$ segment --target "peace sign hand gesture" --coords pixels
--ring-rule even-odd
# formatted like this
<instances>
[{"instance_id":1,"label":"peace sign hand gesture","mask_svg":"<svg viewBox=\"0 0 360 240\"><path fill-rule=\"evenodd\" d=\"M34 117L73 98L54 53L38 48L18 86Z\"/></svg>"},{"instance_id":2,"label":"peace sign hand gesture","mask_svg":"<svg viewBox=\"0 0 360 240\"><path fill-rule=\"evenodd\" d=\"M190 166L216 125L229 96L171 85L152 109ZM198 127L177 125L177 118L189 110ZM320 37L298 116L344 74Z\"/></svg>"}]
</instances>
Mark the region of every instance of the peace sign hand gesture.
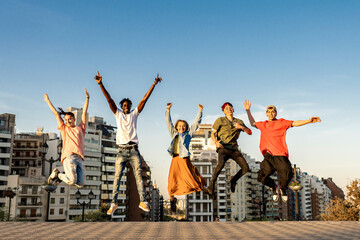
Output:
<instances>
[{"instance_id":1,"label":"peace sign hand gesture","mask_svg":"<svg viewBox=\"0 0 360 240\"><path fill-rule=\"evenodd\" d=\"M162 79L163 78L159 77L159 73L157 73L157 77L156 77L154 82L155 86L157 83L162 81Z\"/></svg>"}]
</instances>

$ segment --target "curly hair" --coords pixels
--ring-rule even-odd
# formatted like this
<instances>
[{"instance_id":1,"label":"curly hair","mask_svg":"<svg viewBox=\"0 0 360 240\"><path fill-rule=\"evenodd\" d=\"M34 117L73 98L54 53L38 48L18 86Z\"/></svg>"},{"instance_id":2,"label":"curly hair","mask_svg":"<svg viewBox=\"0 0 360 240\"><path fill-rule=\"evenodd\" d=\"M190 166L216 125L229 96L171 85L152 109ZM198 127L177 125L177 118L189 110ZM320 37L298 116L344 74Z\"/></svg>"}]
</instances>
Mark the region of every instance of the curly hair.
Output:
<instances>
[{"instance_id":1,"label":"curly hair","mask_svg":"<svg viewBox=\"0 0 360 240\"><path fill-rule=\"evenodd\" d=\"M121 107L122 107L125 102L128 102L129 106L130 104L130 109L132 105L132 101L128 98L124 98L119 102L121 103L119 103Z\"/></svg>"}]
</instances>

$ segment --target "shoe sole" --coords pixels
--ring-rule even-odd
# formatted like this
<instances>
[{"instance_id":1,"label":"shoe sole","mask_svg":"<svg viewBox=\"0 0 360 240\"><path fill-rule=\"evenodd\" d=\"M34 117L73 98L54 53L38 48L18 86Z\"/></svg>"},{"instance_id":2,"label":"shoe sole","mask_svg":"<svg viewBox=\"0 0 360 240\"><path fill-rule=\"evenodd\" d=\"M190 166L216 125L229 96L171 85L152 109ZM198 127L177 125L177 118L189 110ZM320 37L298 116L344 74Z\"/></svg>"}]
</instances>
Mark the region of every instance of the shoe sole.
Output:
<instances>
[{"instance_id":1,"label":"shoe sole","mask_svg":"<svg viewBox=\"0 0 360 240\"><path fill-rule=\"evenodd\" d=\"M117 209L117 207L115 210L111 212L112 213L107 212L107 215L113 215L114 213Z\"/></svg>"},{"instance_id":2,"label":"shoe sole","mask_svg":"<svg viewBox=\"0 0 360 240\"><path fill-rule=\"evenodd\" d=\"M150 212L150 209L142 208L144 207L139 206L139 208L146 212Z\"/></svg>"}]
</instances>

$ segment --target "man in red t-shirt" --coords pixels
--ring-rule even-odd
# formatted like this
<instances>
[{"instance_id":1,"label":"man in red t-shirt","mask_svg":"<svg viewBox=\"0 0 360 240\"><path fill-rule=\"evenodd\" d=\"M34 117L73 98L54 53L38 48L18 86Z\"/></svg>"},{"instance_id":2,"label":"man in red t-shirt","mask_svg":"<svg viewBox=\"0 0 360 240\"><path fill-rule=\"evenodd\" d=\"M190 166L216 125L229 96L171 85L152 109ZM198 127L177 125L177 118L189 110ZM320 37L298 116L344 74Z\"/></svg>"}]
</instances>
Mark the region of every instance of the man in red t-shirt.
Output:
<instances>
[{"instance_id":1,"label":"man in red t-shirt","mask_svg":"<svg viewBox=\"0 0 360 240\"><path fill-rule=\"evenodd\" d=\"M250 122L252 126L257 128L261 131L260 144L260 149L264 157L264 159L260 165L260 169L258 175L258 181L265 185L269 186L273 191L273 200L278 201L280 194L283 201L287 202L287 187L293 175L291 164L288 158L288 149L286 143L286 131L291 127L296 127L312 123L320 122L321 121L319 117L313 117L308 120L291 121L280 118L281 119L276 119L277 111L275 106L271 105L266 108L267 121L257 122L256 123L250 111L251 104L249 100L245 100L244 105L246 111ZM274 180L269 177L276 171L279 176L279 186L275 184Z\"/></svg>"}]
</instances>

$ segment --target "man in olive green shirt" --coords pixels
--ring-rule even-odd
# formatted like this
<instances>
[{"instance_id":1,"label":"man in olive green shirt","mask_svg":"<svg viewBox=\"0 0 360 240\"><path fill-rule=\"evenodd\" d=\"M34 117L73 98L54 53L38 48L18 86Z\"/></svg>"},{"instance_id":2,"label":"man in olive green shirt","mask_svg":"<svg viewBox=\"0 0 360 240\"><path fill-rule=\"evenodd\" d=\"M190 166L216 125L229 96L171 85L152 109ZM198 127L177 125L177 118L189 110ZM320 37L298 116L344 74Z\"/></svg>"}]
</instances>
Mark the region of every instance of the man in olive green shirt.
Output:
<instances>
[{"instance_id":1,"label":"man in olive green shirt","mask_svg":"<svg viewBox=\"0 0 360 240\"><path fill-rule=\"evenodd\" d=\"M235 176L231 180L231 191L235 193L235 188L237 180L241 178L249 169L248 165L238 148L237 140L239 136L241 131L243 131L250 135L252 134L252 131L246 127L242 120L233 117L234 110L232 104L227 102L222 105L222 110L226 116L218 118L212 126L213 130L211 134L211 137L215 144L217 148L218 156L218 163L211 180L209 188L209 192L213 199L215 198L214 191L214 185L218 176L225 165L226 161L231 158L239 164L241 168Z\"/></svg>"}]
</instances>

